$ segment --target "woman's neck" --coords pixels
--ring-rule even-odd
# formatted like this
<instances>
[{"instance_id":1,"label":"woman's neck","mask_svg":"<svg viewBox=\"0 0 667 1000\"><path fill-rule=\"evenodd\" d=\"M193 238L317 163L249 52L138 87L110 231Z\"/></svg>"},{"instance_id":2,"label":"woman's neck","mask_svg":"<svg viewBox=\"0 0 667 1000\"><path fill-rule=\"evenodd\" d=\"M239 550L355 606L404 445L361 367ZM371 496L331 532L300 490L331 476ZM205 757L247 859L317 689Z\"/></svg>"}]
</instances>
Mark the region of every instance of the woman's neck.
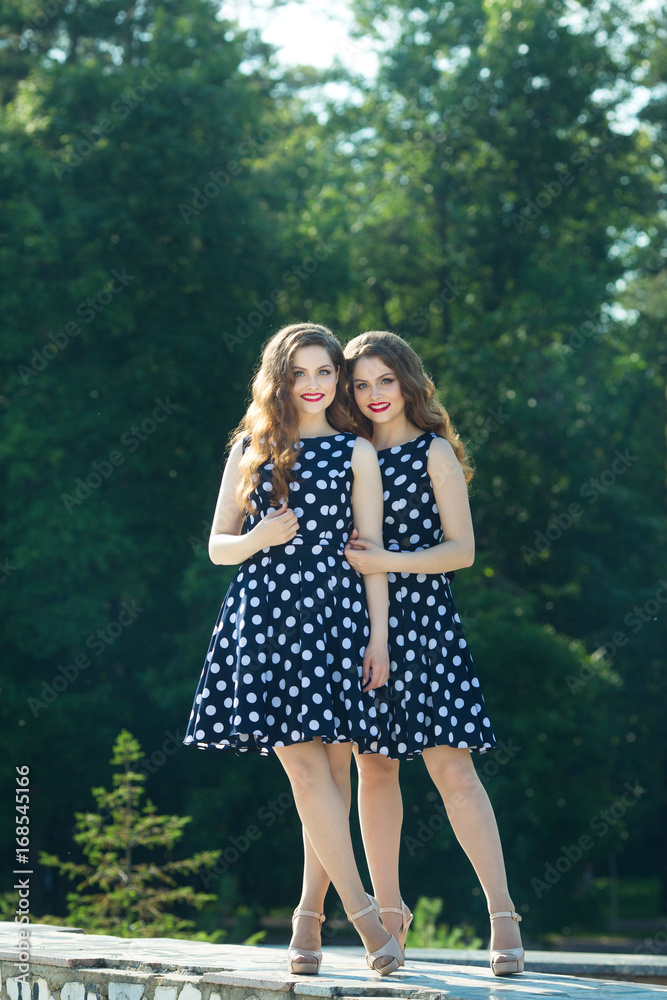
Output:
<instances>
[{"instance_id":1,"label":"woman's neck","mask_svg":"<svg viewBox=\"0 0 667 1000\"><path fill-rule=\"evenodd\" d=\"M374 425L372 442L377 451L402 445L422 434L423 430L417 427L405 418L398 418L394 421Z\"/></svg>"},{"instance_id":2,"label":"woman's neck","mask_svg":"<svg viewBox=\"0 0 667 1000\"><path fill-rule=\"evenodd\" d=\"M330 426L325 420L313 421L300 420L299 425L299 438L304 439L313 437L328 436L336 433L335 429Z\"/></svg>"}]
</instances>

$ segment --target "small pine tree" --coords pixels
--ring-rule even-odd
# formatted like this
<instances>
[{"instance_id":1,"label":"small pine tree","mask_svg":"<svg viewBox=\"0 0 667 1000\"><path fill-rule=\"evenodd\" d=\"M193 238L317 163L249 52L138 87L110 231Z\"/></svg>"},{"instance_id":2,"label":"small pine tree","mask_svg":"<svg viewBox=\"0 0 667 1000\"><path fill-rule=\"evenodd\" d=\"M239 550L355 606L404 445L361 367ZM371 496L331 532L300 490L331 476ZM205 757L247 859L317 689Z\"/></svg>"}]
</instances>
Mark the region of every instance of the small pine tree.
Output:
<instances>
[{"instance_id":1,"label":"small pine tree","mask_svg":"<svg viewBox=\"0 0 667 1000\"><path fill-rule=\"evenodd\" d=\"M147 860L136 860L136 850L153 851L160 847L169 852L182 836L183 829L192 817L159 816L150 800L141 806L146 776L132 770L132 764L142 757L140 743L124 729L115 741L111 763L123 769L113 776L113 791L100 787L92 789L98 812L76 813L76 831L73 839L80 845L88 863L63 862L56 856L41 852L40 861L72 879L81 878L74 891L67 894L68 914L66 922L92 932L144 937L193 937L200 940L219 941L224 935L224 931L189 933L195 925L194 921L177 917L169 911L172 906L192 906L198 909L217 898L215 894L196 892L191 885L178 886L176 876L196 874L201 869L214 867L220 851L201 851L189 859L167 860L161 865L151 857Z\"/></svg>"}]
</instances>

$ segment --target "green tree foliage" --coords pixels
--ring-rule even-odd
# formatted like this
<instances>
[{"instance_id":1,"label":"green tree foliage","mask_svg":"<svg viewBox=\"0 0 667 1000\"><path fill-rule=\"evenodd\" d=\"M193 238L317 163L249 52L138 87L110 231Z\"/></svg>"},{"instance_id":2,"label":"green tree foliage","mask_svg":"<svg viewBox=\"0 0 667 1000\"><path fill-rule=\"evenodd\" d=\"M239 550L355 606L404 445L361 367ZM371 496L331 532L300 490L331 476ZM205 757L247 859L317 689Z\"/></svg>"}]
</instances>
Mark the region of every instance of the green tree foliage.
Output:
<instances>
[{"instance_id":1,"label":"green tree foliage","mask_svg":"<svg viewBox=\"0 0 667 1000\"><path fill-rule=\"evenodd\" d=\"M476 949L482 947L482 940L474 935L473 927L455 927L451 928L446 924L438 924L437 920L441 912L443 904L442 900L438 898L420 897L414 908L414 917L407 938L407 947L436 948L465 948Z\"/></svg>"},{"instance_id":2,"label":"green tree foliage","mask_svg":"<svg viewBox=\"0 0 667 1000\"><path fill-rule=\"evenodd\" d=\"M212 336L228 312L247 309L253 283L273 249L242 149L260 133L267 103L262 82L239 73L240 62L251 54L239 38L227 38L229 25L214 19L212 5L194 3L151 7L147 33L145 7L130 32L126 17L116 33L117 4L101 4L85 38L59 7L58 45L70 54L66 60L38 66L8 110L6 127L14 149L2 183L9 228L1 249L11 290L6 302L7 356L13 371L6 392L10 432L3 439L7 454L20 449L24 460L11 485L33 491L35 503L9 512L22 526L8 524L5 546L24 574L39 573L45 588L58 575L59 585L36 622L29 607L10 606L18 648L39 656L73 648L127 596L143 602L151 589L150 578L173 573L168 510L178 509L186 520L200 509L192 503L202 486L191 473L198 437L215 409L220 429L207 436L213 470L235 410L234 395L245 391L245 370L236 384L228 371L223 395L210 366ZM63 545L70 551L66 566L59 562ZM139 557L136 538L151 548Z\"/></svg>"},{"instance_id":3,"label":"green tree foliage","mask_svg":"<svg viewBox=\"0 0 667 1000\"><path fill-rule=\"evenodd\" d=\"M139 937L191 937L194 921L178 917L175 913L186 907L201 909L216 898L214 894L198 892L190 885L178 885L178 879L190 877L215 864L220 852L207 850L187 859L168 860L159 865L152 854L158 848L166 851L168 856L183 835L183 828L192 818L158 814L151 800L142 804L146 776L132 769L142 754L138 741L124 729L114 744L111 763L122 769L113 776L113 791L99 787L91 789L98 811L76 814L75 842L80 846L88 863L71 862L43 852L39 863L56 869L71 880L79 879L75 891L68 894L68 922L89 931ZM200 939L219 941L225 932L218 931L211 935L194 935ZM143 855L149 860L136 860Z\"/></svg>"}]
</instances>

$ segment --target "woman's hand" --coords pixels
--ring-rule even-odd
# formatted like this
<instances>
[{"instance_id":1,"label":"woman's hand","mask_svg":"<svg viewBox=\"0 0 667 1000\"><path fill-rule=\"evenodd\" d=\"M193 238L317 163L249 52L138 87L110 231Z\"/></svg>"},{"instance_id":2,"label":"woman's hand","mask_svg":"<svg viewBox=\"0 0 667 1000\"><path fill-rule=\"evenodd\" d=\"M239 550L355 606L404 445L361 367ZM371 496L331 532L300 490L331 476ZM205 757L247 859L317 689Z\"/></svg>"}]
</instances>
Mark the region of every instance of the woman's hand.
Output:
<instances>
[{"instance_id":1,"label":"woman's hand","mask_svg":"<svg viewBox=\"0 0 667 1000\"><path fill-rule=\"evenodd\" d=\"M390 664L387 643L375 640L371 636L365 650L363 662L363 692L381 687L386 684L389 676Z\"/></svg>"},{"instance_id":2,"label":"woman's hand","mask_svg":"<svg viewBox=\"0 0 667 1000\"><path fill-rule=\"evenodd\" d=\"M370 541L360 539L358 531L354 528L349 538L344 551L345 557L352 568L363 575L387 572L386 563L387 552L384 548Z\"/></svg>"},{"instance_id":3,"label":"woman's hand","mask_svg":"<svg viewBox=\"0 0 667 1000\"><path fill-rule=\"evenodd\" d=\"M286 500L280 508L271 508L267 513L250 532L260 543L260 548L284 544L292 540L298 532L299 524L295 514L288 506Z\"/></svg>"}]
</instances>

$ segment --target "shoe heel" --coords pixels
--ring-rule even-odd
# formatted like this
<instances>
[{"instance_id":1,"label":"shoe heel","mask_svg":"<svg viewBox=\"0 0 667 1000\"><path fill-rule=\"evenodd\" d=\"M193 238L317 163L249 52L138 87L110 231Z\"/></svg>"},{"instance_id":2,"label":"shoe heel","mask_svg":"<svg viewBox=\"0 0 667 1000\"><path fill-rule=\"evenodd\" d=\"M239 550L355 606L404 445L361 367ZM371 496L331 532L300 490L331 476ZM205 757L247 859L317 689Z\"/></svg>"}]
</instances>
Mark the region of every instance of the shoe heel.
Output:
<instances>
[{"instance_id":1,"label":"shoe heel","mask_svg":"<svg viewBox=\"0 0 667 1000\"><path fill-rule=\"evenodd\" d=\"M523 972L525 952L522 946L517 948L499 949L490 950L490 968L495 976L515 975ZM500 911L490 914L491 920L501 917L510 917L518 923L522 920L521 916L513 910L508 911Z\"/></svg>"},{"instance_id":2,"label":"shoe heel","mask_svg":"<svg viewBox=\"0 0 667 1000\"><path fill-rule=\"evenodd\" d=\"M314 951L289 947L287 956L288 972L292 975L319 975L322 959L322 950ZM292 917L292 926L296 917L303 916L310 916L319 920L320 926L326 918L323 913L297 908ZM297 958L304 958L308 961L296 961Z\"/></svg>"},{"instance_id":3,"label":"shoe heel","mask_svg":"<svg viewBox=\"0 0 667 1000\"><path fill-rule=\"evenodd\" d=\"M412 922L414 914L409 909L401 898L401 908L389 907L384 907L380 908L380 914L387 912L395 913L402 916L402 925L397 939L400 948L404 955L408 930ZM400 965L404 965L404 957Z\"/></svg>"},{"instance_id":4,"label":"shoe heel","mask_svg":"<svg viewBox=\"0 0 667 1000\"><path fill-rule=\"evenodd\" d=\"M524 953L523 948L519 949L507 949L499 951L493 951L491 954L490 965L494 975L499 976L518 974L524 971ZM499 961L502 957L505 961Z\"/></svg>"},{"instance_id":5,"label":"shoe heel","mask_svg":"<svg viewBox=\"0 0 667 1000\"><path fill-rule=\"evenodd\" d=\"M396 939L391 934L388 941L379 949L374 952L366 952L366 960L368 967L381 976L387 976L398 969L404 963L404 954ZM353 922L374 910L378 918L381 924L380 908L375 898L366 892L369 901L369 905L353 914L348 914L348 919ZM376 964L379 958L391 957L392 961L382 966Z\"/></svg>"},{"instance_id":6,"label":"shoe heel","mask_svg":"<svg viewBox=\"0 0 667 1000\"><path fill-rule=\"evenodd\" d=\"M288 949L288 970L291 975L315 975L319 973L322 958L321 953L312 952L302 949ZM297 958L307 958L311 961L296 961Z\"/></svg>"}]
</instances>

